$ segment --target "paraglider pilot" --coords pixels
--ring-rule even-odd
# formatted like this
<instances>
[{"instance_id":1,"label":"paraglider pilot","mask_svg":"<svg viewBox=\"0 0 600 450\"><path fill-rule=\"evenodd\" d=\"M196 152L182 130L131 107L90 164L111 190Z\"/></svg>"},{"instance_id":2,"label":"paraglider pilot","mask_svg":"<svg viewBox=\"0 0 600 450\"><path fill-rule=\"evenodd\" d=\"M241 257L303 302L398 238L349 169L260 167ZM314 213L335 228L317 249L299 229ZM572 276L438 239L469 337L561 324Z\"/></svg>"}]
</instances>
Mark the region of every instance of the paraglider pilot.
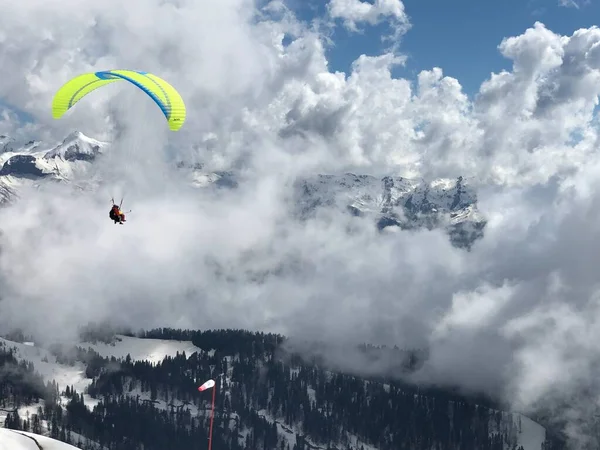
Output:
<instances>
[{"instance_id":1,"label":"paraglider pilot","mask_svg":"<svg viewBox=\"0 0 600 450\"><path fill-rule=\"evenodd\" d=\"M118 205L114 204L113 205L109 213L109 215L110 219L114 221L115 224L119 223L122 224L126 221L125 216L120 209Z\"/></svg>"}]
</instances>

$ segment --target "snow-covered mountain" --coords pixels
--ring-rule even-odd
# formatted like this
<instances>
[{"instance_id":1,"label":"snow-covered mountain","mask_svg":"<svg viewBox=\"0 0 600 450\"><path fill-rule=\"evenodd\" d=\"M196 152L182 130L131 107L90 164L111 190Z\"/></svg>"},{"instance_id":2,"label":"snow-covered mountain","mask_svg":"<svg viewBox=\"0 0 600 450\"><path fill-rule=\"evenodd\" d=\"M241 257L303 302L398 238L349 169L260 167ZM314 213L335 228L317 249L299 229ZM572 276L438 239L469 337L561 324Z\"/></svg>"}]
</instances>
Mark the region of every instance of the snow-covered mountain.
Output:
<instances>
[{"instance_id":1,"label":"snow-covered mountain","mask_svg":"<svg viewBox=\"0 0 600 450\"><path fill-rule=\"evenodd\" d=\"M296 184L297 197L296 202L300 215L304 217L310 216L321 207L331 207L344 208L355 216L372 216L380 229L396 225L402 229L427 228L446 228L454 245L467 247L475 240L483 236L483 229L486 222L477 209L477 197L475 193L461 177L454 180L448 179L439 179L432 182L388 176L381 178L365 175L348 174L341 175L318 175L309 179L299 180Z\"/></svg>"},{"instance_id":2,"label":"snow-covered mountain","mask_svg":"<svg viewBox=\"0 0 600 450\"><path fill-rule=\"evenodd\" d=\"M17 198L20 187L28 183L38 183L42 180L49 181L62 181L67 182L75 175L85 176L86 170L91 162L92 163L109 144L88 137L81 133L76 131L67 136L62 142L49 145L39 141L31 141L19 146L15 140L5 136L0 136L0 204L8 202Z\"/></svg>"},{"instance_id":3,"label":"snow-covered mountain","mask_svg":"<svg viewBox=\"0 0 600 450\"><path fill-rule=\"evenodd\" d=\"M337 175L318 174L304 179L298 179L294 184L295 213L301 221L310 218L321 208L338 208L356 216L364 216L372 218L379 228L398 227L402 229L427 228L442 228L447 231L453 244L462 247L468 247L476 240L482 236L486 221L478 211L476 194L463 178L434 180L429 182L392 176L379 177L346 173ZM74 178L85 179L89 167L111 144L90 138L79 132L72 132L63 142L50 145L35 141L20 145L8 136L0 136L0 203L9 201L18 197L19 187L26 183L38 183L50 181L68 182ZM180 162L177 166L180 170L189 172L191 185L202 188L214 187L235 189L240 185L234 172L213 173L204 171L201 166Z\"/></svg>"}]
</instances>

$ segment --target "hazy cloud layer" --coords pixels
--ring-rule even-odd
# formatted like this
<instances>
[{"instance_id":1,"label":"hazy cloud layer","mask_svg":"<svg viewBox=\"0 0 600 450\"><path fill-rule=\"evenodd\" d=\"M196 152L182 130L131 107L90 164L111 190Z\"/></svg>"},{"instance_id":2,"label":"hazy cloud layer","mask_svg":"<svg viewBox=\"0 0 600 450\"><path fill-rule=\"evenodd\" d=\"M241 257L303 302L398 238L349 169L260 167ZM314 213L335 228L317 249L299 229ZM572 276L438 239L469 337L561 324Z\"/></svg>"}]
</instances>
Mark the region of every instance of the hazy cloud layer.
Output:
<instances>
[{"instance_id":1,"label":"hazy cloud layer","mask_svg":"<svg viewBox=\"0 0 600 450\"><path fill-rule=\"evenodd\" d=\"M358 56L349 75L328 71L321 35L301 22L280 2L261 3L262 9L245 0L190 1L112 0L91 4L73 0L24 1L12 5L0 15L0 91L4 105L15 105L31 116L32 124L7 111L1 114L0 132L59 140L75 128L93 137L114 139L113 150L97 171L106 184L98 193L74 193L61 185L28 194L0 216L4 236L0 263L4 297L0 303L0 328L22 324L44 336L67 337L81 322L106 319L133 326L238 327L278 331L294 336L350 342L363 340L409 346L431 345L431 359L418 376L423 381L455 383L505 394L517 407L526 408L548 399L568 400L583 386L592 386L600 359L599 340L600 168L597 104L600 91L600 28L579 29L570 36L559 36L539 23L499 44L499 51L514 63L511 71L492 74L472 100L462 92L459 81L445 76L439 67L419 73L416 83L390 77L390 67L403 61L402 55ZM333 211L302 225L289 219L289 181L304 173L345 171L427 177L466 177L478 187L480 208L489 219L484 238L468 253L452 247L441 230L378 234L371 223ZM52 94L68 78L80 72L118 67L146 70L163 76L178 88L188 104L188 120L180 133L168 133L161 114L143 94L127 86L111 86L90 96L60 121L52 121L49 110ZM241 169L241 189L215 192L191 190L166 162L180 157L205 163L209 169ZM402 3L389 0L368 8L357 1L332 1L328 12L344 26L368 26L384 18L409 26ZM107 219L107 199L123 191L134 210L126 227L114 227ZM579 421L599 400L593 394L572 408L570 432L584 440Z\"/></svg>"}]
</instances>

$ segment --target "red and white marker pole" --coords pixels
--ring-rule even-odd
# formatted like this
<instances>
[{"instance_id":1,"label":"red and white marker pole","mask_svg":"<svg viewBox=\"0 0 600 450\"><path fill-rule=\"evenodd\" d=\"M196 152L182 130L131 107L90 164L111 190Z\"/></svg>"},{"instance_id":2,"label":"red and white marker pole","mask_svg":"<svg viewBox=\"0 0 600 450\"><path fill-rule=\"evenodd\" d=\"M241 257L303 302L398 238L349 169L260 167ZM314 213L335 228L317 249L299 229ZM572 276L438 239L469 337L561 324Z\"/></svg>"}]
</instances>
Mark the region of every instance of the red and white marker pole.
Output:
<instances>
[{"instance_id":1,"label":"red and white marker pole","mask_svg":"<svg viewBox=\"0 0 600 450\"><path fill-rule=\"evenodd\" d=\"M215 397L216 393L215 382L214 380L210 379L200 386L198 389L201 392L212 388L212 396L211 413L210 422L209 437L208 450L212 450L212 434L214 417Z\"/></svg>"}]
</instances>

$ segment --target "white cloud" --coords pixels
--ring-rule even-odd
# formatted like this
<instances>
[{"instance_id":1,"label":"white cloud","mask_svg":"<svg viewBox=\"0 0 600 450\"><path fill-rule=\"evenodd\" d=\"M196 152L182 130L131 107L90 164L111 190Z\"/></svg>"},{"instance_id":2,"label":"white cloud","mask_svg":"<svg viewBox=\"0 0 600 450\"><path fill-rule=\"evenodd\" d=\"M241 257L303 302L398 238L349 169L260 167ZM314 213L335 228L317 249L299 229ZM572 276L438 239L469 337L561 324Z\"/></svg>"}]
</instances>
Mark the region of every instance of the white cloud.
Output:
<instances>
[{"instance_id":1,"label":"white cloud","mask_svg":"<svg viewBox=\"0 0 600 450\"><path fill-rule=\"evenodd\" d=\"M573 8L580 9L580 7L588 5L591 3L591 0L558 0L558 5L562 7L569 7Z\"/></svg>"},{"instance_id":2,"label":"white cloud","mask_svg":"<svg viewBox=\"0 0 600 450\"><path fill-rule=\"evenodd\" d=\"M340 19L348 30L354 32L359 32L359 25L364 24L374 26L384 22L389 23L394 31L390 35L381 37L384 40L392 40L393 44L392 48L397 48L399 38L409 30L411 25L402 0L376 0L372 3L367 1L355 0L330 0L328 4L329 15L333 20Z\"/></svg>"},{"instance_id":3,"label":"white cloud","mask_svg":"<svg viewBox=\"0 0 600 450\"><path fill-rule=\"evenodd\" d=\"M0 88L5 103L18 106L33 116L36 124L20 128L14 115L2 115L0 126L20 136L62 138L75 128L95 137L110 135L116 139L113 151L97 170L106 183L97 194L71 192L64 186L49 186L45 192L22 192L22 200L0 214L0 226L4 234L0 264L3 297L0 306L0 327L19 324L45 335L58 336L87 321L104 318L134 326L235 327L281 331L294 336L323 338L332 342L373 341L409 346L430 343L433 357L418 377L435 382L455 382L504 394L523 408L548 398L568 398L582 386L593 384L593 370L600 358L593 344L600 336L596 321L598 286L600 161L597 107L600 90L600 29L590 27L562 37L538 23L521 35L503 40L498 49L513 62L513 69L489 76L474 99L466 97L458 80L445 76L439 67L421 73L415 82L391 77L391 68L403 60L393 53L357 57L350 74L329 72L320 35L276 2L259 15L249 0L217 0L209 2L141 0L94 3L24 0L0 14ZM440 230L378 234L370 222L331 211L301 225L289 218L289 182L302 173L345 171L432 177L465 175L478 189L481 209L489 220L484 237L469 253L453 248ZM108 87L91 95L60 121L52 121L49 110L52 94L64 81L80 72L117 67L139 68L154 72L174 83L187 101L189 116L181 133L166 132L162 116L143 94L128 86ZM204 161L210 169L241 169L241 190L215 192L190 190L165 162L183 155ZM126 227L115 227L107 220L106 200L124 190L133 212ZM354 23L374 21L379 15L343 12ZM591 404L572 405L580 416ZM578 377L565 377L564 368L578 373ZM284 34L293 38L290 45L282 46Z\"/></svg>"},{"instance_id":4,"label":"white cloud","mask_svg":"<svg viewBox=\"0 0 600 450\"><path fill-rule=\"evenodd\" d=\"M345 25L351 30L356 31L358 23L364 22L370 25L376 25L385 17L389 17L405 24L409 22L403 3L399 0L377 0L373 3L357 0L330 0L328 7L332 18L344 20Z\"/></svg>"}]
</instances>

